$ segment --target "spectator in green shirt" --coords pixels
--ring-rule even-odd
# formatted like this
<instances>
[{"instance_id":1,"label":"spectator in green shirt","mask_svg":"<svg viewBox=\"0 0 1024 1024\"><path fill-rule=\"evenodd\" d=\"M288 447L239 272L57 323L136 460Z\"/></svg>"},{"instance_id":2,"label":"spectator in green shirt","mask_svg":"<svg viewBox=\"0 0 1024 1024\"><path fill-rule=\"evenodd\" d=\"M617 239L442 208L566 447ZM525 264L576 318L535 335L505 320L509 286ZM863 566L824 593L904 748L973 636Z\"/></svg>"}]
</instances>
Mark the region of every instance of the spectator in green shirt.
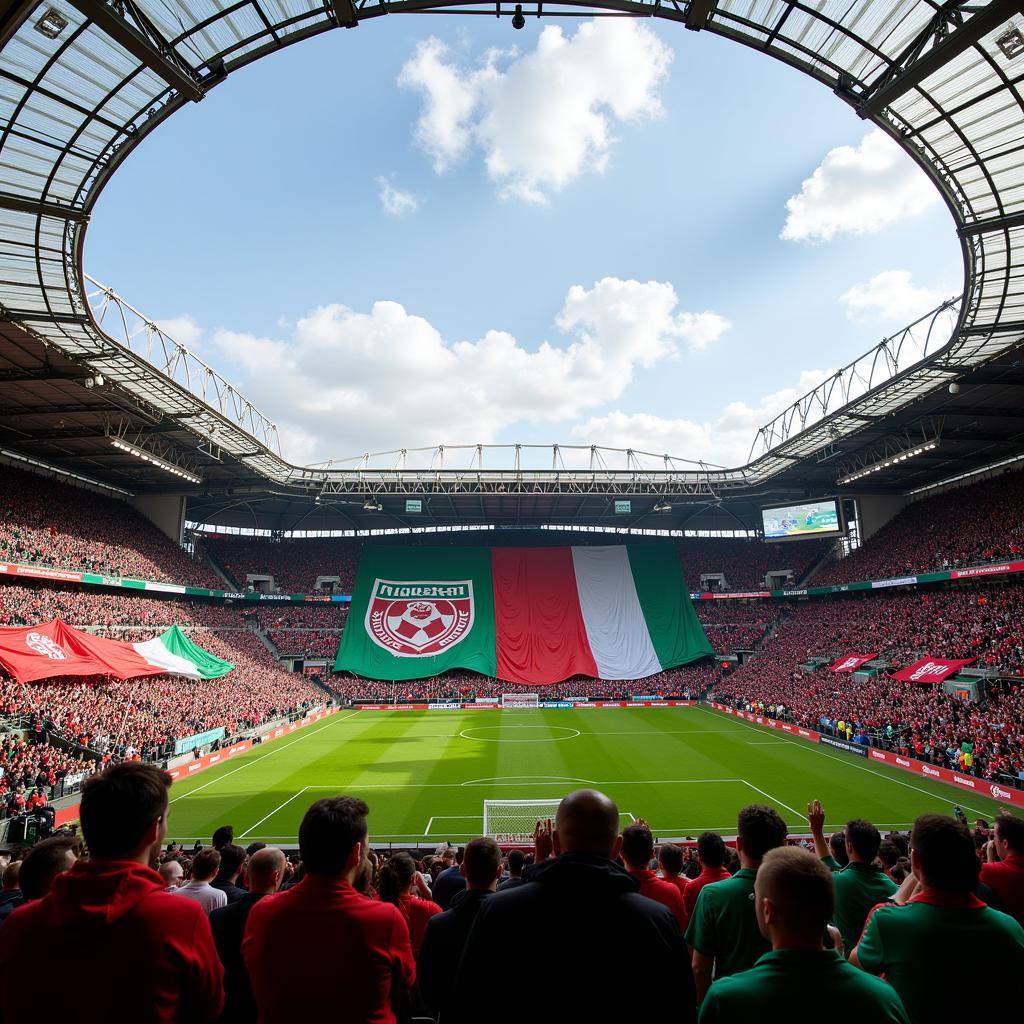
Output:
<instances>
[{"instance_id":1,"label":"spectator in green shirt","mask_svg":"<svg viewBox=\"0 0 1024 1024\"><path fill-rule=\"evenodd\" d=\"M833 950L824 949L823 938L834 909L833 875L821 860L799 847L785 847L768 851L757 874L755 884L755 909L757 924L772 948L750 969L713 983L701 1007L699 1024L761 1020L774 1021L788 1018L796 1005L826 1007L830 1024L908 1024L908 1018L897 993L888 985L851 967Z\"/></svg>"},{"instance_id":2,"label":"spectator in green shirt","mask_svg":"<svg viewBox=\"0 0 1024 1024\"><path fill-rule=\"evenodd\" d=\"M787 826L776 810L765 805L750 805L739 812L736 846L741 868L730 879L713 883L701 889L685 937L693 952L692 963L699 1005L710 986L713 978L721 978L750 968L771 947L758 928L754 910L754 881L763 858L768 851L784 844L787 834Z\"/></svg>"},{"instance_id":3,"label":"spectator in green shirt","mask_svg":"<svg viewBox=\"0 0 1024 1024\"><path fill-rule=\"evenodd\" d=\"M900 996L913 1024L931 1024L938 1020L967 1020L977 1016L979 987L991 978L1012 986L1024 973L1024 929L1010 916L989 908L974 895L980 867L970 829L950 817L926 814L916 820L911 839L911 872L896 898L896 904L877 907L869 917L857 947L851 952L850 963L871 973L883 975ZM901 906L902 895L912 887L917 891Z\"/></svg>"},{"instance_id":4,"label":"spectator in green shirt","mask_svg":"<svg viewBox=\"0 0 1024 1024\"><path fill-rule=\"evenodd\" d=\"M848 863L844 868L832 857L829 845L824 837L825 814L820 802L816 800L807 807L808 820L815 847L815 852L835 875L835 907L833 921L842 937L845 956L856 945L868 915L873 907L890 899L897 890L897 886L875 862L881 843L880 832L867 821L856 819L847 822L843 836Z\"/></svg>"}]
</instances>

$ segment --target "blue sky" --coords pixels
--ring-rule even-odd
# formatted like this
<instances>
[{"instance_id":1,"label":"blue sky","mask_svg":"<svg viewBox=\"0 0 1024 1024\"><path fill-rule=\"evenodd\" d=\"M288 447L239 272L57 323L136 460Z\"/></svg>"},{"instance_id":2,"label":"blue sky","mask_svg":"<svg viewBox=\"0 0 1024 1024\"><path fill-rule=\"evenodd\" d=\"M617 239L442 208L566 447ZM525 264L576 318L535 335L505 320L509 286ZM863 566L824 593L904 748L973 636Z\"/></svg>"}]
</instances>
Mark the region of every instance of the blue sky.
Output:
<instances>
[{"instance_id":1,"label":"blue sky","mask_svg":"<svg viewBox=\"0 0 1024 1024\"><path fill-rule=\"evenodd\" d=\"M755 428L804 387L961 288L961 255L947 211L911 164L824 87L770 59L710 35L655 21L531 21L517 33L506 18L387 17L299 44L234 74L200 103L174 116L127 161L100 198L87 239L85 267L221 370L281 426L284 453L298 462L436 442L521 441L610 444L732 464L743 462Z\"/></svg>"}]
</instances>

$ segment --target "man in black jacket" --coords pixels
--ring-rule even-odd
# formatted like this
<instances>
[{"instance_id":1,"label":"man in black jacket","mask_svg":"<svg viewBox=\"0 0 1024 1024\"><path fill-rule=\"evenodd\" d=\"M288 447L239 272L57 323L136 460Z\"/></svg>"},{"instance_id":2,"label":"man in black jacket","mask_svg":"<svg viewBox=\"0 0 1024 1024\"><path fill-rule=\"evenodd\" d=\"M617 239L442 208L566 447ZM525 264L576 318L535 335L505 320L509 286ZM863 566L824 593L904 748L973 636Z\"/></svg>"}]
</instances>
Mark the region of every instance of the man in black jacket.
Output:
<instances>
[{"instance_id":1,"label":"man in black jacket","mask_svg":"<svg viewBox=\"0 0 1024 1024\"><path fill-rule=\"evenodd\" d=\"M486 837L473 840L466 845L461 871L467 886L466 891L455 895L450 909L429 919L417 966L417 974L424 1003L431 1015L446 1017L456 973L465 944L480 907L494 892L501 873L501 850L493 839Z\"/></svg>"},{"instance_id":2,"label":"man in black jacket","mask_svg":"<svg viewBox=\"0 0 1024 1024\"><path fill-rule=\"evenodd\" d=\"M247 890L237 884L240 875L246 859L246 852L242 847L232 844L227 844L220 848L221 860L217 875L211 883L212 887L226 893L228 905L239 901L247 894Z\"/></svg>"},{"instance_id":3,"label":"man in black jacket","mask_svg":"<svg viewBox=\"0 0 1024 1024\"><path fill-rule=\"evenodd\" d=\"M489 898L480 907L457 973L451 1009L443 1024L487 1020L491 1024L518 1024L542 1011L545 1020L603 1021L657 1019L661 1021L692 1022L696 1019L694 984L687 951L675 918L668 909L640 895L638 882L615 861L621 846L618 808L609 798L593 790L578 790L561 801L551 837L554 859L538 842L537 863L529 870L526 884ZM528 984L497 985L493 970L496 957L509 948L516 950L515 975L530 979Z\"/></svg>"},{"instance_id":4,"label":"man in black jacket","mask_svg":"<svg viewBox=\"0 0 1024 1024\"><path fill-rule=\"evenodd\" d=\"M267 847L254 854L250 861L248 872L250 889L238 900L212 912L209 919L217 951L225 970L225 1000L223 1013L219 1019L222 1024L256 1024L257 1012L246 967L241 952L241 946L249 914L253 906L265 896L277 892L286 871L286 858L280 850Z\"/></svg>"}]
</instances>

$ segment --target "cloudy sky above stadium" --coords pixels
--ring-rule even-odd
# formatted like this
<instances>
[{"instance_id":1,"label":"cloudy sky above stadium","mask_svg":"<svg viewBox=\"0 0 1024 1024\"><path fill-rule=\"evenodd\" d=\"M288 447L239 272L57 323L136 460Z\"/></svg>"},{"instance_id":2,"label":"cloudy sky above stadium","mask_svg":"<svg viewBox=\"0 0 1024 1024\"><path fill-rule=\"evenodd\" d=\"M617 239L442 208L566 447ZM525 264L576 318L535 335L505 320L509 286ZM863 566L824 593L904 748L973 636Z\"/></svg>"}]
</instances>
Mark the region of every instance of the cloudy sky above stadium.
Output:
<instances>
[{"instance_id":1,"label":"cloudy sky above stadium","mask_svg":"<svg viewBox=\"0 0 1024 1024\"><path fill-rule=\"evenodd\" d=\"M961 264L952 224L934 188L892 143L819 85L769 59L709 35L647 20L531 20L517 33L506 18L391 17L301 44L238 73L147 140L103 193L88 236L85 267L225 374L279 424L285 457L304 462L436 443L551 442L628 447L731 465L745 463L756 428L825 375L961 289Z\"/></svg>"}]
</instances>

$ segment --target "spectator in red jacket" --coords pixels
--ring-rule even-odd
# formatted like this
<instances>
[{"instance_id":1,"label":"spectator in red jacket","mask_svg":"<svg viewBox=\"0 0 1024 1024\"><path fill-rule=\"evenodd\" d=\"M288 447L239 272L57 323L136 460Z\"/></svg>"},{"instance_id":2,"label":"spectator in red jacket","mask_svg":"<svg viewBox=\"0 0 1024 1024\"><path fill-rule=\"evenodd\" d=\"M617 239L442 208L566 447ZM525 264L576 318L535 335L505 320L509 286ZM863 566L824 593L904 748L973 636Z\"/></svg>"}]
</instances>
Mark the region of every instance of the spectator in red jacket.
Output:
<instances>
[{"instance_id":1,"label":"spectator in red jacket","mask_svg":"<svg viewBox=\"0 0 1024 1024\"><path fill-rule=\"evenodd\" d=\"M980 881L994 891L1002 903L1002 908L1024 926L1024 820L1005 813L998 816L995 825L995 838L990 843L987 854L990 860L981 867ZM998 856L1000 860L994 860L993 856Z\"/></svg>"},{"instance_id":2,"label":"spectator in red jacket","mask_svg":"<svg viewBox=\"0 0 1024 1024\"><path fill-rule=\"evenodd\" d=\"M222 972L205 915L197 905L165 892L163 879L148 866L159 854L166 831L170 775L153 766L126 762L88 780L83 788L80 814L83 833L92 857L55 878L49 894L18 909L0 929L0 970L6 978L27 978L36 973L43 950L48 968L61 981L47 990L45 1003L47 1018L99 1024L159 1024L211 1022L219 1015L223 1001ZM0 1018L13 1021L39 1017L39 990L33 985L11 984L0 987Z\"/></svg>"},{"instance_id":3,"label":"spectator in red jacket","mask_svg":"<svg viewBox=\"0 0 1024 1024\"><path fill-rule=\"evenodd\" d=\"M295 1021L329 1020L338 1024L394 1024L410 1001L415 979L415 968L406 921L395 906L365 898L352 885L365 867L368 805L356 798L341 796L318 800L308 810L299 829L299 844L305 876L286 892L267 897L252 908L241 948L250 976L261 1024L291 1024Z\"/></svg>"},{"instance_id":4,"label":"spectator in red jacket","mask_svg":"<svg viewBox=\"0 0 1024 1024\"><path fill-rule=\"evenodd\" d=\"M643 818L626 827L622 834L621 856L627 870L640 884L640 894L665 906L670 910L678 923L681 933L685 932L688 919L684 908L682 895L674 885L658 878L650 866L654 855L654 843L652 833Z\"/></svg>"}]
</instances>

